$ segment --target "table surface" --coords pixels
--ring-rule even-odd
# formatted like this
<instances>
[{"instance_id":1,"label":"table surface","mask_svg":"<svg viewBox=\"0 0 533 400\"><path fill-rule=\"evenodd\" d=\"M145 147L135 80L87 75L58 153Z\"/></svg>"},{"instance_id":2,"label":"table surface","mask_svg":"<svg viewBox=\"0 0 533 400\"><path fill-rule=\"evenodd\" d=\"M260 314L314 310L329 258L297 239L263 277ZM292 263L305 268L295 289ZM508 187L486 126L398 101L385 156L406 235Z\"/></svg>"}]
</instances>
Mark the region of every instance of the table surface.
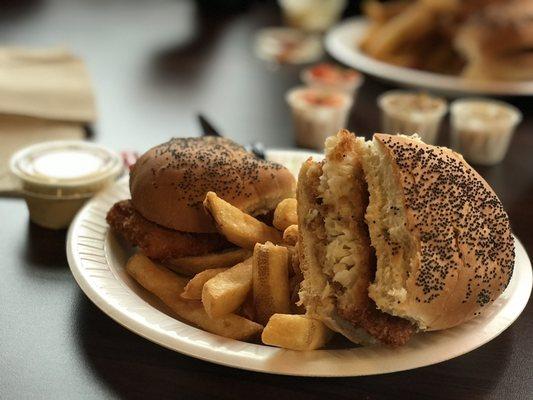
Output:
<instances>
[{"instance_id":1,"label":"table surface","mask_svg":"<svg viewBox=\"0 0 533 400\"><path fill-rule=\"evenodd\" d=\"M342 398L525 399L533 395L533 359L531 351L533 332L533 308L530 303L518 320L495 340L468 354L434 366L382 376L334 379L295 378L253 373L210 364L162 348L130 332L113 321L92 304L78 287L70 273L65 254L65 232L51 232L30 224L23 200L0 198L0 249L2 274L0 278L0 399L143 398L276 398L283 399ZM200 132L194 117L199 110L205 113L230 137L242 143L260 140L268 146L293 147L290 117L283 99L285 91L298 83L298 67L274 68L256 59L252 53L253 35L258 28L281 23L274 6L256 2L247 11L230 14L198 12L194 4L184 1L136 1L90 2L81 0L68 2L48 1L1 2L0 33L2 44L42 46L65 45L85 60L93 80L98 102L99 116L93 139L117 150L143 150L173 136L193 136ZM515 234L521 239L529 254L533 254L533 101L527 98L510 100L523 110L525 118L512 142L508 157L500 166L478 169L497 192L509 213ZM348 127L367 136L379 128L378 112L375 105L376 96L390 87L371 79L366 79ZM443 143L447 143L447 120L441 136Z\"/></svg>"}]
</instances>

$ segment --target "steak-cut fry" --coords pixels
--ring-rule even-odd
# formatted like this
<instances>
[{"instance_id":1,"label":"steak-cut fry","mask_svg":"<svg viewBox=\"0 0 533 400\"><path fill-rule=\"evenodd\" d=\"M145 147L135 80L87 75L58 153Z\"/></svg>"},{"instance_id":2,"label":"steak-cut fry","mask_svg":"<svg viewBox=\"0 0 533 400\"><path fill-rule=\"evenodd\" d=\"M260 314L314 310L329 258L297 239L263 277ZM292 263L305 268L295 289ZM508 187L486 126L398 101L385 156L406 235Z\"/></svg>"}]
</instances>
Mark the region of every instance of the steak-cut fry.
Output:
<instances>
[{"instance_id":1,"label":"steak-cut fry","mask_svg":"<svg viewBox=\"0 0 533 400\"><path fill-rule=\"evenodd\" d=\"M181 293L181 297L188 300L201 300L202 296L202 292L204 284L210 279L214 277L218 274L228 269L226 268L217 268L213 269L208 269L197 274L189 281L185 287L183 292Z\"/></svg>"},{"instance_id":2,"label":"steak-cut fry","mask_svg":"<svg viewBox=\"0 0 533 400\"><path fill-rule=\"evenodd\" d=\"M246 340L257 336L264 327L254 322L234 314L229 314L221 318L210 318L205 311L200 301L190 301L182 300L179 295L185 287L187 280L178 276L166 268L155 264L143 254L136 254L129 259L126 266L127 271L139 284L162 300L176 315L196 326L214 334L238 340Z\"/></svg>"},{"instance_id":3,"label":"steak-cut fry","mask_svg":"<svg viewBox=\"0 0 533 400\"><path fill-rule=\"evenodd\" d=\"M294 246L286 246L288 250L289 254L289 263L290 267L289 272L289 276L292 277L294 275L298 275L302 280L303 278L302 272L300 266L299 252L298 245Z\"/></svg>"},{"instance_id":4,"label":"steak-cut fry","mask_svg":"<svg viewBox=\"0 0 533 400\"><path fill-rule=\"evenodd\" d=\"M291 225L294 225L298 223L297 208L297 203L296 199L292 198L288 198L281 201L277 206L274 213L273 224L277 229L283 231Z\"/></svg>"},{"instance_id":5,"label":"steak-cut fry","mask_svg":"<svg viewBox=\"0 0 533 400\"><path fill-rule=\"evenodd\" d=\"M298 237L299 233L298 229L298 225L294 224L289 226L284 230L283 237L283 242L288 245L295 246L298 241Z\"/></svg>"},{"instance_id":6,"label":"steak-cut fry","mask_svg":"<svg viewBox=\"0 0 533 400\"><path fill-rule=\"evenodd\" d=\"M245 300L252 287L252 257L236 265L217 275L213 278L209 280L203 285L202 296L202 302L207 313L210 317L214 318L223 316L233 312L239 308Z\"/></svg>"},{"instance_id":7,"label":"steak-cut fry","mask_svg":"<svg viewBox=\"0 0 533 400\"><path fill-rule=\"evenodd\" d=\"M265 324L274 313L290 313L290 308L289 267L288 252L287 248L268 242L264 244L256 244L253 257L253 289L254 303L256 311L256 321Z\"/></svg>"},{"instance_id":8,"label":"steak-cut fry","mask_svg":"<svg viewBox=\"0 0 533 400\"><path fill-rule=\"evenodd\" d=\"M204 201L204 207L214 219L217 229L227 240L236 245L248 249L253 249L256 243L264 243L267 241L277 243L281 242L281 234L275 229L261 222L220 198L213 192L208 192Z\"/></svg>"},{"instance_id":9,"label":"steak-cut fry","mask_svg":"<svg viewBox=\"0 0 533 400\"><path fill-rule=\"evenodd\" d=\"M264 329L262 335L262 340L264 344L280 347L287 349L302 351L313 350L323 347L327 342L331 336L331 332L321 321L300 315L274 314L270 319Z\"/></svg>"},{"instance_id":10,"label":"steak-cut fry","mask_svg":"<svg viewBox=\"0 0 533 400\"><path fill-rule=\"evenodd\" d=\"M233 266L251 257L252 251L247 249L237 248L225 250L219 252L204 254L204 255L174 258L165 260L165 266L180 274L187 276L193 276L205 270L209 269L224 268Z\"/></svg>"},{"instance_id":11,"label":"steak-cut fry","mask_svg":"<svg viewBox=\"0 0 533 400\"><path fill-rule=\"evenodd\" d=\"M250 291L244 302L241 307L239 314L248 319L254 321L255 319L255 310L253 302L253 295L251 291Z\"/></svg>"}]
</instances>

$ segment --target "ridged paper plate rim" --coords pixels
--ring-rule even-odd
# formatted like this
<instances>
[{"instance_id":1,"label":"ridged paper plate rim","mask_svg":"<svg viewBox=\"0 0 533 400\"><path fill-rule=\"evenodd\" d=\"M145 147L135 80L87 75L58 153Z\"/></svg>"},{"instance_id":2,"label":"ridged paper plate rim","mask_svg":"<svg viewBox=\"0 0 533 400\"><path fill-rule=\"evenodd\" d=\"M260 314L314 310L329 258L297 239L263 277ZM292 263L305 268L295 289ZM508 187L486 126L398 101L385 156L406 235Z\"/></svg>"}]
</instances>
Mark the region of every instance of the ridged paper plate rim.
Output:
<instances>
[{"instance_id":1,"label":"ridged paper plate rim","mask_svg":"<svg viewBox=\"0 0 533 400\"><path fill-rule=\"evenodd\" d=\"M404 347L397 349L375 346L336 350L319 350L307 352L298 352L232 340L208 333L170 317L166 308L152 295L137 285L124 271L124 264L131 251L110 232L105 219L107 211L114 202L129 197L127 178L123 178L114 185L99 194L87 203L74 220L68 233L67 246L68 261L73 275L82 290L100 309L117 322L139 335L157 344L186 355L226 366L267 373L301 376L332 377L373 375L411 369L438 363L459 356L475 349L493 339L510 326L523 310L531 293L532 283L531 263L521 243L515 237L516 253L515 271L506 291L478 317L458 327L443 331L418 334ZM268 157L284 164L296 173L301 163L314 153L286 151L269 151ZM315 158L322 156L314 154Z\"/></svg>"}]
</instances>

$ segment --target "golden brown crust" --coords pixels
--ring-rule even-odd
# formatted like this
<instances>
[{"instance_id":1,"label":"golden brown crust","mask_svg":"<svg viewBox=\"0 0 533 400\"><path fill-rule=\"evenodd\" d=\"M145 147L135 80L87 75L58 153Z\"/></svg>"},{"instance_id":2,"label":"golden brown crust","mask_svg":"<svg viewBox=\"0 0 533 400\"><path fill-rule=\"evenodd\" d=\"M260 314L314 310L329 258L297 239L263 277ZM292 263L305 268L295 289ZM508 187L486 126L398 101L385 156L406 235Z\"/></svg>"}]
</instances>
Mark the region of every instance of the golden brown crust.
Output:
<instances>
[{"instance_id":1,"label":"golden brown crust","mask_svg":"<svg viewBox=\"0 0 533 400\"><path fill-rule=\"evenodd\" d=\"M198 234L182 232L165 228L147 220L135 210L130 200L126 200L115 203L109 211L106 218L108 223L112 229L121 235L131 244L137 246L149 257L156 260L164 262L174 258L199 255L231 247L231 244L218 234Z\"/></svg>"},{"instance_id":2,"label":"golden brown crust","mask_svg":"<svg viewBox=\"0 0 533 400\"><path fill-rule=\"evenodd\" d=\"M208 190L216 192L220 197L246 212L252 214L262 214L274 208L280 200L294 195L295 180L291 173L280 165L259 159L240 146L228 139L217 137L205 137L201 138L174 138L147 151L138 161L133 168L130 175L130 189L134 206L147 219L165 227L187 232L212 232L216 231L211 219L204 209L202 203Z\"/></svg>"},{"instance_id":3,"label":"golden brown crust","mask_svg":"<svg viewBox=\"0 0 533 400\"><path fill-rule=\"evenodd\" d=\"M501 294L510 281L514 263L514 243L508 218L499 199L490 187L476 171L466 163L460 155L448 149L429 145L408 137L374 134L375 141L385 150L403 192L408 228L418 245L419 255L418 260L412 260L410 275L406 283L407 298L401 307L404 312L423 322L429 330L447 329L475 316Z\"/></svg>"},{"instance_id":4,"label":"golden brown crust","mask_svg":"<svg viewBox=\"0 0 533 400\"><path fill-rule=\"evenodd\" d=\"M410 322L404 319L390 315L378 310L374 302L367 297L368 301L365 307L361 307L348 309L340 309L338 314L353 324L362 328L379 341L392 347L398 347L406 344L416 331L415 326Z\"/></svg>"}]
</instances>

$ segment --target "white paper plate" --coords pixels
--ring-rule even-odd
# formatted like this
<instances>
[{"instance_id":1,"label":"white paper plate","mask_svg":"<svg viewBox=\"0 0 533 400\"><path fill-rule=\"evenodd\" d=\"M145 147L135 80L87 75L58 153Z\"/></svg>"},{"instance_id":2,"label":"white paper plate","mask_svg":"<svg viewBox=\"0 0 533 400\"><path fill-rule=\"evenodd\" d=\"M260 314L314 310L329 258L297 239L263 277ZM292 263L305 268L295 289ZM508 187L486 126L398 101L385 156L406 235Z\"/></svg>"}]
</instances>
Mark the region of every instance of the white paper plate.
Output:
<instances>
[{"instance_id":1,"label":"white paper plate","mask_svg":"<svg viewBox=\"0 0 533 400\"><path fill-rule=\"evenodd\" d=\"M131 251L110 232L105 220L106 213L114 202L130 197L126 177L91 200L80 212L71 226L67 242L67 254L71 270L80 287L97 306L117 322L143 337L168 348L193 357L227 366L269 373L306 376L355 376L387 373L420 367L444 361L466 353L493 339L508 327L520 315L528 300L532 286L531 264L522 245L516 240L516 263L513 277L506 291L479 317L458 327L444 331L418 334L404 348L394 349L378 346L304 352L297 352L227 339L192 327L171 317L166 307L153 296L138 285L125 273L124 266ZM285 164L296 173L302 163L311 153L296 151L269 151L269 157Z\"/></svg>"},{"instance_id":2,"label":"white paper plate","mask_svg":"<svg viewBox=\"0 0 533 400\"><path fill-rule=\"evenodd\" d=\"M343 21L328 32L325 41L326 50L336 59L358 70L397 84L401 86L431 89L431 90L445 94L454 96L466 94L475 94L509 96L518 96L533 95L533 81L514 82L496 81L485 82L468 80L460 77L427 72L393 65L371 58L360 50L358 45L369 25L363 16Z\"/></svg>"}]
</instances>

